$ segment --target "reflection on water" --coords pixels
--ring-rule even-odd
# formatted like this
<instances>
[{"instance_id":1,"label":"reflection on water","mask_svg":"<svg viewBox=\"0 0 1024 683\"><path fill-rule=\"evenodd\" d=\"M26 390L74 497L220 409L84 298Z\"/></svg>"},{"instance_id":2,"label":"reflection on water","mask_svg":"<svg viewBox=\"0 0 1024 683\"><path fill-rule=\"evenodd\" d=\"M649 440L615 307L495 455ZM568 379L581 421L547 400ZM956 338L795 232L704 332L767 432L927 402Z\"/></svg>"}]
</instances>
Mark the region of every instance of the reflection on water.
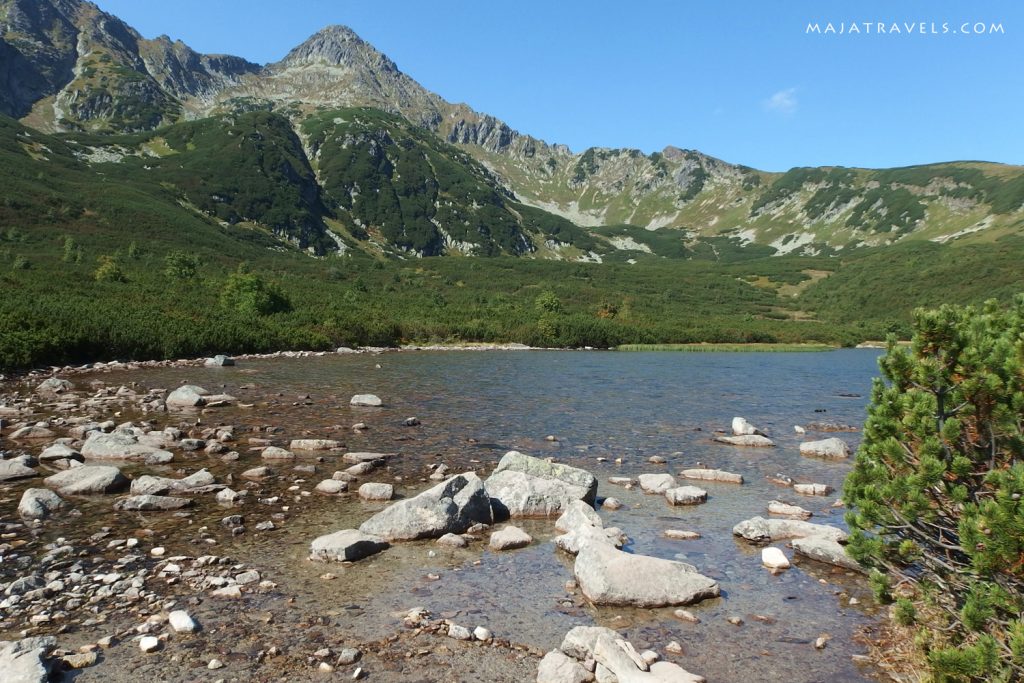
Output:
<instances>
[{"instance_id":1,"label":"reflection on water","mask_svg":"<svg viewBox=\"0 0 1024 683\"><path fill-rule=\"evenodd\" d=\"M259 464L258 453L245 450L243 426L271 426L281 444L307 435L344 440L348 449L397 453L386 470L370 475L369 480L390 481L399 476L398 493L411 496L427 486L428 464L443 461L455 472L473 468L485 476L506 450L515 449L589 469L601 480L599 497L613 495L625 504L618 512L601 511L605 524L619 526L631 536L630 551L688 561L721 583L723 597L690 608L702 621L696 625L674 619L672 611L588 607L567 591L572 561L547 542L555 532L549 520L522 524L538 541L520 552L494 553L486 549L486 536L463 551L441 548L430 542L404 544L354 566L312 564L305 560L309 541L318 534L357 525L378 508L352 497L288 496L289 509L274 532L223 538L216 551L267 568L282 588L296 595L296 607L335 617L341 626L371 637L395 629L393 613L422 604L437 613L457 613L462 623L486 625L503 638L551 649L571 625L600 623L623 631L638 647L662 650L670 639L684 644L683 666L716 681L762 680L809 681L863 680L869 672L858 670L850 655L862 651L851 639L857 627L872 618L873 607L864 580L821 564L797 560L794 568L775 577L760 567L759 550L733 538L733 524L766 511L767 502L778 497L814 510L815 520L843 526L842 509L831 508L838 494L823 498L802 497L765 480L779 473L840 488L850 463L801 458L793 426L824 420L861 425L878 352L845 350L826 353L778 353L428 352L249 361L232 368L179 368L96 375L108 383L136 382L143 387L169 387L183 381L234 394L253 408L230 408L202 415L203 422L238 425L243 459L230 465L200 454L178 457L190 470L209 465L219 477ZM697 482L710 493L707 505L673 509L661 498L607 484L607 477L680 470L698 463L744 474L744 486ZM710 442L715 429L728 429L732 416L744 416L776 440L775 449L740 449ZM297 478L305 491L343 465L329 454L311 476L278 466L284 476L264 485L268 493L281 495ZM206 501L192 515L191 525L214 527L227 512ZM354 393L376 393L386 401L384 409L356 408L347 404ZM250 526L278 510L249 502L243 511ZM662 535L667 528L700 531L701 540L669 540ZM827 649L816 651L812 642L823 633L832 636ZM855 449L860 432L838 434ZM366 432L355 434L348 427L359 421L369 424ZM653 454L668 458L667 466L647 463ZM420 427L402 426L410 415L421 419ZM319 578L327 570L338 576L330 582ZM729 617L742 617L743 626L729 624Z\"/></svg>"}]
</instances>

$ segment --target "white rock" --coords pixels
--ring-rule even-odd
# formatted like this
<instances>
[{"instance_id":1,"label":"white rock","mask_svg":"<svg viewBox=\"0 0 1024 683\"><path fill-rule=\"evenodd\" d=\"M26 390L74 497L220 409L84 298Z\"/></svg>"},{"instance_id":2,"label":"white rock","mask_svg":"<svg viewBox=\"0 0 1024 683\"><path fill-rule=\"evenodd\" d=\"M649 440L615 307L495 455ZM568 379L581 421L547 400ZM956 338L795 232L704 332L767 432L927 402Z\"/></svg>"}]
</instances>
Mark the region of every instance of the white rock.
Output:
<instances>
[{"instance_id":1,"label":"white rock","mask_svg":"<svg viewBox=\"0 0 1024 683\"><path fill-rule=\"evenodd\" d=\"M751 435L729 436L716 436L713 440L717 442L735 446L748 447L774 447L775 445L773 441L762 435L753 434Z\"/></svg>"},{"instance_id":2,"label":"white rock","mask_svg":"<svg viewBox=\"0 0 1024 683\"><path fill-rule=\"evenodd\" d=\"M829 495L833 492L833 488L827 485L818 483L801 483L793 485L793 490L797 493L802 495L823 496Z\"/></svg>"},{"instance_id":3,"label":"white rock","mask_svg":"<svg viewBox=\"0 0 1024 683\"><path fill-rule=\"evenodd\" d=\"M843 459L848 457L850 452L849 446L839 438L833 437L824 440L804 442L800 444L800 455L819 457L833 459Z\"/></svg>"},{"instance_id":4,"label":"white rock","mask_svg":"<svg viewBox=\"0 0 1024 683\"><path fill-rule=\"evenodd\" d=\"M168 621L172 629L178 633L194 633L198 628L198 626L191 616L184 610L176 610L169 613L168 617Z\"/></svg>"},{"instance_id":5,"label":"white rock","mask_svg":"<svg viewBox=\"0 0 1024 683\"><path fill-rule=\"evenodd\" d=\"M477 626L473 632L473 636L475 640L483 642L487 642L491 640L493 636L490 630L486 628L481 626Z\"/></svg>"},{"instance_id":6,"label":"white rock","mask_svg":"<svg viewBox=\"0 0 1024 683\"><path fill-rule=\"evenodd\" d=\"M772 500L768 505L768 512L771 514L801 519L809 519L814 513L802 507L785 503L777 500Z\"/></svg>"},{"instance_id":7,"label":"white rock","mask_svg":"<svg viewBox=\"0 0 1024 683\"><path fill-rule=\"evenodd\" d=\"M684 470L679 473L681 477L688 479L710 481L740 484L744 482L742 475L715 469L694 468Z\"/></svg>"},{"instance_id":8,"label":"white rock","mask_svg":"<svg viewBox=\"0 0 1024 683\"><path fill-rule=\"evenodd\" d=\"M767 547L762 549L761 554L762 564L769 569L787 569L792 565L781 549L774 547Z\"/></svg>"},{"instance_id":9,"label":"white rock","mask_svg":"<svg viewBox=\"0 0 1024 683\"><path fill-rule=\"evenodd\" d=\"M738 436L759 435L764 436L763 432L755 427L742 417L734 417L731 424L733 435Z\"/></svg>"},{"instance_id":10,"label":"white rock","mask_svg":"<svg viewBox=\"0 0 1024 683\"><path fill-rule=\"evenodd\" d=\"M654 494L663 494L670 489L676 487L676 482L673 476L666 473L660 474L641 474L638 478L641 489L647 493Z\"/></svg>"},{"instance_id":11,"label":"white rock","mask_svg":"<svg viewBox=\"0 0 1024 683\"><path fill-rule=\"evenodd\" d=\"M375 501L387 501L392 499L394 495L394 488L392 484L384 483L369 482L361 485L358 490L359 497L364 500Z\"/></svg>"},{"instance_id":12,"label":"white rock","mask_svg":"<svg viewBox=\"0 0 1024 683\"><path fill-rule=\"evenodd\" d=\"M467 641L468 640L472 640L472 634L468 628L455 624L449 624L448 636L455 639Z\"/></svg>"},{"instance_id":13,"label":"white rock","mask_svg":"<svg viewBox=\"0 0 1024 683\"><path fill-rule=\"evenodd\" d=\"M521 548L527 546L533 542L533 538L523 530L517 527L509 525L491 534L489 546L492 550L508 550Z\"/></svg>"},{"instance_id":14,"label":"white rock","mask_svg":"<svg viewBox=\"0 0 1024 683\"><path fill-rule=\"evenodd\" d=\"M143 652L148 653L155 651L160 647L160 641L157 637L151 636L143 636L139 642L139 647Z\"/></svg>"},{"instance_id":15,"label":"white rock","mask_svg":"<svg viewBox=\"0 0 1024 683\"><path fill-rule=\"evenodd\" d=\"M664 493L665 497L668 503L673 506L682 505L692 505L704 503L707 499L707 491L694 486L682 486L668 489Z\"/></svg>"},{"instance_id":16,"label":"white rock","mask_svg":"<svg viewBox=\"0 0 1024 683\"><path fill-rule=\"evenodd\" d=\"M379 407L383 405L382 400L377 396L373 394L358 394L351 397L350 404L354 406L373 407Z\"/></svg>"}]
</instances>

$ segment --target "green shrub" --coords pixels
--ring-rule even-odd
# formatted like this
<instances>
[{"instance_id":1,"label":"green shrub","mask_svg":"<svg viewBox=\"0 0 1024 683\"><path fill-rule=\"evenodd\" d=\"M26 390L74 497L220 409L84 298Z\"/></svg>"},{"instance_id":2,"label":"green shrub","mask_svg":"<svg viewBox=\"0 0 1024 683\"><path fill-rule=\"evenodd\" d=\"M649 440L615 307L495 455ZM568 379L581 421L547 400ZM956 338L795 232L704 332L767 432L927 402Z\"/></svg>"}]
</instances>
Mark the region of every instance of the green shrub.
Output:
<instances>
[{"instance_id":1,"label":"green shrub","mask_svg":"<svg viewBox=\"0 0 1024 683\"><path fill-rule=\"evenodd\" d=\"M94 273L94 277L97 282L126 282L127 278L120 265L116 256L108 255L103 255L98 258L99 265Z\"/></svg>"}]
</instances>

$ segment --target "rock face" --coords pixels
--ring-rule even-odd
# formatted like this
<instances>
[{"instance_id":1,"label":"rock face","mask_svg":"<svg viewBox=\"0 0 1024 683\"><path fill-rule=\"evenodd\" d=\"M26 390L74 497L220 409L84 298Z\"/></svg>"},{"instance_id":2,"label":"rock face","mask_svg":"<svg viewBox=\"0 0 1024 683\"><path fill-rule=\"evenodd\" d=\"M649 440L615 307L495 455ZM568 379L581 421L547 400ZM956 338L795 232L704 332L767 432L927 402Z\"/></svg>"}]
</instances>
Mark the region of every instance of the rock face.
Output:
<instances>
[{"instance_id":1,"label":"rock face","mask_svg":"<svg viewBox=\"0 0 1024 683\"><path fill-rule=\"evenodd\" d=\"M29 465L35 461L29 456L20 456L15 458L7 460L0 460L0 482L11 481L27 478L35 477L39 474Z\"/></svg>"},{"instance_id":2,"label":"rock face","mask_svg":"<svg viewBox=\"0 0 1024 683\"><path fill-rule=\"evenodd\" d=\"M41 519L66 506L66 502L55 493L47 489L32 488L25 490L18 507L18 512L21 517L28 519Z\"/></svg>"},{"instance_id":3,"label":"rock face","mask_svg":"<svg viewBox=\"0 0 1024 683\"><path fill-rule=\"evenodd\" d=\"M792 540L792 547L797 554L822 562L860 572L865 571L858 562L847 554L844 546L834 539L817 536L804 537Z\"/></svg>"},{"instance_id":4,"label":"rock face","mask_svg":"<svg viewBox=\"0 0 1024 683\"><path fill-rule=\"evenodd\" d=\"M490 500L482 482L474 472L468 472L453 477L409 499L398 501L370 518L360 526L360 531L392 541L440 537L447 533L462 533L472 525L478 523L492 524L493 520Z\"/></svg>"},{"instance_id":5,"label":"rock face","mask_svg":"<svg viewBox=\"0 0 1024 683\"><path fill-rule=\"evenodd\" d=\"M670 489L675 487L677 483L672 475L664 473L662 474L642 474L638 476L639 485L644 492L652 494L663 494Z\"/></svg>"},{"instance_id":6,"label":"rock face","mask_svg":"<svg viewBox=\"0 0 1024 683\"><path fill-rule=\"evenodd\" d=\"M573 571L583 593L593 604L643 607L647 608L690 604L720 595L717 582L692 570L689 565L669 560L626 553L604 543L585 543L576 558Z\"/></svg>"},{"instance_id":7,"label":"rock face","mask_svg":"<svg viewBox=\"0 0 1024 683\"><path fill-rule=\"evenodd\" d=\"M82 447L81 454L85 459L100 460L117 460L150 461L173 457L171 453L151 445L139 442L138 438L132 435L120 432L105 433L99 432L92 432Z\"/></svg>"},{"instance_id":8,"label":"rock face","mask_svg":"<svg viewBox=\"0 0 1024 683\"><path fill-rule=\"evenodd\" d=\"M503 456L494 472L486 481L485 486L494 506L496 517L547 517L559 515L574 501L580 500L593 505L596 499L598 480L585 470L536 458L511 450Z\"/></svg>"},{"instance_id":9,"label":"rock face","mask_svg":"<svg viewBox=\"0 0 1024 683\"><path fill-rule=\"evenodd\" d=\"M389 544L385 539L353 529L347 529L319 537L312 542L310 559L321 561L356 561L380 552L388 548Z\"/></svg>"},{"instance_id":10,"label":"rock face","mask_svg":"<svg viewBox=\"0 0 1024 683\"><path fill-rule=\"evenodd\" d=\"M717 442L735 446L748 447L774 447L775 445L773 441L761 435L754 434L752 435L730 436L716 436L713 440Z\"/></svg>"},{"instance_id":11,"label":"rock face","mask_svg":"<svg viewBox=\"0 0 1024 683\"><path fill-rule=\"evenodd\" d=\"M833 437L825 440L804 442L800 444L800 455L826 458L831 459L844 459L849 456L850 450L847 444L839 438Z\"/></svg>"},{"instance_id":12,"label":"rock face","mask_svg":"<svg viewBox=\"0 0 1024 683\"><path fill-rule=\"evenodd\" d=\"M131 482L130 492L134 495L163 495L174 492L187 492L215 484L215 477L205 468L181 479L177 479L144 475Z\"/></svg>"},{"instance_id":13,"label":"rock face","mask_svg":"<svg viewBox=\"0 0 1024 683\"><path fill-rule=\"evenodd\" d=\"M528 546L533 542L533 538L523 530L517 527L510 525L492 533L489 542L489 547L493 550L498 551L516 549Z\"/></svg>"},{"instance_id":14,"label":"rock face","mask_svg":"<svg viewBox=\"0 0 1024 683\"><path fill-rule=\"evenodd\" d=\"M381 398L373 394L357 394L352 397L349 404L353 406L372 407L379 407L383 405L383 402Z\"/></svg>"},{"instance_id":15,"label":"rock face","mask_svg":"<svg viewBox=\"0 0 1024 683\"><path fill-rule=\"evenodd\" d=\"M742 475L714 469L707 469L698 468L682 470L679 475L686 479L709 481L728 483L743 484L744 480Z\"/></svg>"},{"instance_id":16,"label":"rock face","mask_svg":"<svg viewBox=\"0 0 1024 683\"><path fill-rule=\"evenodd\" d=\"M733 534L753 542L768 542L796 538L814 537L831 539L843 543L847 538L847 532L830 525L816 524L804 521L791 519L767 519L760 517L755 517L739 523L733 529Z\"/></svg>"},{"instance_id":17,"label":"rock face","mask_svg":"<svg viewBox=\"0 0 1024 683\"><path fill-rule=\"evenodd\" d=\"M195 407L204 405L210 392L203 388L195 385L182 385L170 393L165 400L168 407L180 408Z\"/></svg>"},{"instance_id":18,"label":"rock face","mask_svg":"<svg viewBox=\"0 0 1024 683\"><path fill-rule=\"evenodd\" d=\"M673 506L682 505L692 505L701 504L707 501L707 491L694 486L682 486L666 490L664 495L668 503Z\"/></svg>"},{"instance_id":19,"label":"rock face","mask_svg":"<svg viewBox=\"0 0 1024 683\"><path fill-rule=\"evenodd\" d=\"M83 495L121 492L129 487L129 480L114 466L86 465L62 471L48 477L44 481L45 485L56 490L61 495Z\"/></svg>"}]
</instances>

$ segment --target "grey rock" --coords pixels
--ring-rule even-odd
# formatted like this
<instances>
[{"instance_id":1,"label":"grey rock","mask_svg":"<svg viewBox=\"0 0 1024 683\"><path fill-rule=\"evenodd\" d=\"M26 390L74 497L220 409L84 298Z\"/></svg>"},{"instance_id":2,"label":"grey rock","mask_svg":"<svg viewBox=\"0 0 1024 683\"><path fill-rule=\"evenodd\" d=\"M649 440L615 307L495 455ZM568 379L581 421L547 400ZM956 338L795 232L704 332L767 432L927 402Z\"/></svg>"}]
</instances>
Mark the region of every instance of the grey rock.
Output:
<instances>
[{"instance_id":1,"label":"grey rock","mask_svg":"<svg viewBox=\"0 0 1024 683\"><path fill-rule=\"evenodd\" d=\"M5 683L46 683L49 679L49 666L48 657L55 647L56 643L52 637L42 638L38 637L25 639L20 641L0 641L0 675Z\"/></svg>"},{"instance_id":2,"label":"grey rock","mask_svg":"<svg viewBox=\"0 0 1024 683\"><path fill-rule=\"evenodd\" d=\"M35 461L29 456L21 456L7 460L0 460L0 482L13 481L38 476L38 472L29 465Z\"/></svg>"},{"instance_id":3,"label":"grey rock","mask_svg":"<svg viewBox=\"0 0 1024 683\"><path fill-rule=\"evenodd\" d=\"M437 539L436 544L456 548L464 548L468 546L468 542L465 537L458 534L448 533Z\"/></svg>"},{"instance_id":4,"label":"grey rock","mask_svg":"<svg viewBox=\"0 0 1024 683\"><path fill-rule=\"evenodd\" d=\"M493 550L501 551L521 548L529 545L533 542L533 538L523 530L517 527L509 525L492 533L489 542L489 547Z\"/></svg>"},{"instance_id":5,"label":"grey rock","mask_svg":"<svg viewBox=\"0 0 1024 683\"><path fill-rule=\"evenodd\" d=\"M290 450L310 451L329 450L337 449L343 447L343 444L339 441L327 439L295 439L290 442L289 447Z\"/></svg>"},{"instance_id":6,"label":"grey rock","mask_svg":"<svg viewBox=\"0 0 1024 683\"><path fill-rule=\"evenodd\" d=\"M347 452L341 457L344 462L357 464L368 463L374 465L382 465L391 454L368 452Z\"/></svg>"},{"instance_id":7,"label":"grey rock","mask_svg":"<svg viewBox=\"0 0 1024 683\"><path fill-rule=\"evenodd\" d=\"M62 508L68 504L55 493L47 489L35 488L29 488L23 494L18 506L18 512L21 517L29 519L41 519Z\"/></svg>"},{"instance_id":8,"label":"grey rock","mask_svg":"<svg viewBox=\"0 0 1024 683\"><path fill-rule=\"evenodd\" d=\"M332 479L320 481L316 486L315 490L320 493L331 495L339 494L348 490L348 482Z\"/></svg>"},{"instance_id":9,"label":"grey rock","mask_svg":"<svg viewBox=\"0 0 1024 683\"><path fill-rule=\"evenodd\" d=\"M119 500L114 504L114 509L120 511L166 511L179 509L193 505L192 499L178 497L150 495L136 495Z\"/></svg>"},{"instance_id":10,"label":"grey rock","mask_svg":"<svg viewBox=\"0 0 1024 683\"><path fill-rule=\"evenodd\" d=\"M439 537L447 533L463 533L472 525L478 523L492 524L493 520L490 500L482 482L474 472L468 472L453 477L411 498L396 502L370 518L359 527L361 531L390 540L410 540Z\"/></svg>"},{"instance_id":11,"label":"grey rock","mask_svg":"<svg viewBox=\"0 0 1024 683\"><path fill-rule=\"evenodd\" d=\"M729 436L716 436L713 440L717 442L735 446L748 447L774 447L775 445L773 441L764 436L756 434L751 435Z\"/></svg>"},{"instance_id":12,"label":"grey rock","mask_svg":"<svg viewBox=\"0 0 1024 683\"><path fill-rule=\"evenodd\" d=\"M647 608L690 604L720 595L717 581L693 571L687 564L664 559L626 553L604 543L584 543L574 563L574 574L582 592L593 604L643 607Z\"/></svg>"},{"instance_id":13,"label":"grey rock","mask_svg":"<svg viewBox=\"0 0 1024 683\"><path fill-rule=\"evenodd\" d=\"M197 407L205 405L210 392L203 388L195 385L182 385L171 392L167 397L165 402L168 407L180 408Z\"/></svg>"},{"instance_id":14,"label":"grey rock","mask_svg":"<svg viewBox=\"0 0 1024 683\"><path fill-rule=\"evenodd\" d=\"M845 547L834 539L817 536L808 536L808 537L792 539L791 545L796 553L805 557L821 562L864 573L864 568L854 559L847 554Z\"/></svg>"},{"instance_id":15,"label":"grey rock","mask_svg":"<svg viewBox=\"0 0 1024 683\"><path fill-rule=\"evenodd\" d=\"M55 460L72 460L83 461L83 455L69 446L61 443L57 443L48 447L40 454L38 458L40 462L47 462Z\"/></svg>"},{"instance_id":16,"label":"grey rock","mask_svg":"<svg viewBox=\"0 0 1024 683\"><path fill-rule=\"evenodd\" d=\"M295 458L294 454L288 450L278 447L270 446L261 450L261 458L268 460L291 460Z\"/></svg>"},{"instance_id":17,"label":"grey rock","mask_svg":"<svg viewBox=\"0 0 1024 683\"><path fill-rule=\"evenodd\" d=\"M170 493L189 492L203 487L207 487L216 483L215 477L205 468L181 479L175 479L148 475L144 475L132 481L130 491L134 495L164 495Z\"/></svg>"},{"instance_id":18,"label":"grey rock","mask_svg":"<svg viewBox=\"0 0 1024 683\"><path fill-rule=\"evenodd\" d=\"M185 610L176 610L168 613L168 622L171 628L177 633L193 633L198 630L198 625L190 615Z\"/></svg>"},{"instance_id":19,"label":"grey rock","mask_svg":"<svg viewBox=\"0 0 1024 683\"><path fill-rule=\"evenodd\" d=\"M104 433L100 432L92 432L82 446L81 453L85 459L98 460L108 459L153 462L154 459L173 458L173 453L140 442L136 436L121 432Z\"/></svg>"},{"instance_id":20,"label":"grey rock","mask_svg":"<svg viewBox=\"0 0 1024 683\"><path fill-rule=\"evenodd\" d=\"M46 478L43 483L63 495L83 495L121 492L129 487L129 481L117 467L100 465L84 465L59 472Z\"/></svg>"},{"instance_id":21,"label":"grey rock","mask_svg":"<svg viewBox=\"0 0 1024 683\"><path fill-rule=\"evenodd\" d=\"M769 502L767 511L771 514L801 519L807 519L814 515L812 512L799 506L788 504L781 501L774 500Z\"/></svg>"},{"instance_id":22,"label":"grey rock","mask_svg":"<svg viewBox=\"0 0 1024 683\"><path fill-rule=\"evenodd\" d=\"M574 501L581 500L591 505L595 503L598 484L597 479L590 473L581 469L536 458L511 450L503 456L494 472L486 481L485 485L498 517L547 517L559 515Z\"/></svg>"},{"instance_id":23,"label":"grey rock","mask_svg":"<svg viewBox=\"0 0 1024 683\"><path fill-rule=\"evenodd\" d=\"M694 468L683 470L679 473L681 477L688 479L730 483L743 484L744 480L742 475L715 469Z\"/></svg>"},{"instance_id":24,"label":"grey rock","mask_svg":"<svg viewBox=\"0 0 1024 683\"><path fill-rule=\"evenodd\" d=\"M50 439L55 437L55 433L47 427L36 425L29 425L16 430L9 435L10 439L16 441L23 440Z\"/></svg>"},{"instance_id":25,"label":"grey rock","mask_svg":"<svg viewBox=\"0 0 1024 683\"><path fill-rule=\"evenodd\" d=\"M804 442L800 444L800 454L806 456L811 456L832 459L844 459L848 457L850 453L849 447L843 440L833 437L824 440Z\"/></svg>"},{"instance_id":26,"label":"grey rock","mask_svg":"<svg viewBox=\"0 0 1024 683\"><path fill-rule=\"evenodd\" d=\"M768 542L795 538L816 537L832 539L838 542L844 542L848 536L846 532L834 526L810 523L805 521L792 519L766 519L759 516L741 522L734 527L733 534L753 542Z\"/></svg>"},{"instance_id":27,"label":"grey rock","mask_svg":"<svg viewBox=\"0 0 1024 683\"><path fill-rule=\"evenodd\" d=\"M71 382L67 380L54 377L51 377L40 383L35 389L36 393L45 396L55 396L60 394L69 392L73 390L73 386Z\"/></svg>"},{"instance_id":28,"label":"grey rock","mask_svg":"<svg viewBox=\"0 0 1024 683\"><path fill-rule=\"evenodd\" d=\"M321 561L333 560L338 561L357 561L371 555L381 552L389 547L388 541L383 538L352 529L347 529L318 537L312 542L310 559Z\"/></svg>"},{"instance_id":29,"label":"grey rock","mask_svg":"<svg viewBox=\"0 0 1024 683\"><path fill-rule=\"evenodd\" d=\"M581 525L571 531L556 537L552 539L556 546L568 553L576 555L584 545L591 542L607 544L619 549L628 541L628 537L617 527L604 528L601 526Z\"/></svg>"},{"instance_id":30,"label":"grey rock","mask_svg":"<svg viewBox=\"0 0 1024 683\"><path fill-rule=\"evenodd\" d=\"M833 492L833 488L827 485L818 483L798 483L793 485L793 490L797 493L802 495L823 496L827 496Z\"/></svg>"},{"instance_id":31,"label":"grey rock","mask_svg":"<svg viewBox=\"0 0 1024 683\"><path fill-rule=\"evenodd\" d=\"M350 404L354 406L371 407L379 407L383 405L383 401L377 396L373 394L358 394L351 397Z\"/></svg>"},{"instance_id":32,"label":"grey rock","mask_svg":"<svg viewBox=\"0 0 1024 683\"><path fill-rule=\"evenodd\" d=\"M556 529L565 533L573 530L582 525L596 526L599 527L603 526L602 520L593 507L580 500L576 500L571 502L560 517L556 520L555 525Z\"/></svg>"},{"instance_id":33,"label":"grey rock","mask_svg":"<svg viewBox=\"0 0 1024 683\"><path fill-rule=\"evenodd\" d=\"M622 638L617 632L606 627L594 626L576 626L569 630L564 637L560 647L561 651L574 659L582 661L593 658L594 651L598 638L605 636L613 638Z\"/></svg>"},{"instance_id":34,"label":"grey rock","mask_svg":"<svg viewBox=\"0 0 1024 683\"><path fill-rule=\"evenodd\" d=\"M243 478L253 480L259 480L265 478L274 474L274 471L270 468L266 466L260 466L243 471L240 476Z\"/></svg>"},{"instance_id":35,"label":"grey rock","mask_svg":"<svg viewBox=\"0 0 1024 683\"><path fill-rule=\"evenodd\" d=\"M370 482L361 485L358 490L359 497L364 500L377 501L386 501L391 500L394 496L394 489L393 484Z\"/></svg>"},{"instance_id":36,"label":"grey rock","mask_svg":"<svg viewBox=\"0 0 1024 683\"><path fill-rule=\"evenodd\" d=\"M209 367L227 367L235 365L235 360L227 355L219 354L207 359L204 362L204 366Z\"/></svg>"},{"instance_id":37,"label":"grey rock","mask_svg":"<svg viewBox=\"0 0 1024 683\"><path fill-rule=\"evenodd\" d=\"M681 505L692 505L705 503L707 500L707 491L694 486L682 486L666 490L664 494L666 499L669 504L674 506Z\"/></svg>"},{"instance_id":38,"label":"grey rock","mask_svg":"<svg viewBox=\"0 0 1024 683\"><path fill-rule=\"evenodd\" d=\"M586 683L593 680L593 676L577 661L557 650L553 650L545 655L538 664L537 683Z\"/></svg>"},{"instance_id":39,"label":"grey rock","mask_svg":"<svg viewBox=\"0 0 1024 683\"><path fill-rule=\"evenodd\" d=\"M663 494L670 489L676 487L677 483L672 475L664 473L658 474L642 474L638 476L639 485L644 492L652 494Z\"/></svg>"}]
</instances>

